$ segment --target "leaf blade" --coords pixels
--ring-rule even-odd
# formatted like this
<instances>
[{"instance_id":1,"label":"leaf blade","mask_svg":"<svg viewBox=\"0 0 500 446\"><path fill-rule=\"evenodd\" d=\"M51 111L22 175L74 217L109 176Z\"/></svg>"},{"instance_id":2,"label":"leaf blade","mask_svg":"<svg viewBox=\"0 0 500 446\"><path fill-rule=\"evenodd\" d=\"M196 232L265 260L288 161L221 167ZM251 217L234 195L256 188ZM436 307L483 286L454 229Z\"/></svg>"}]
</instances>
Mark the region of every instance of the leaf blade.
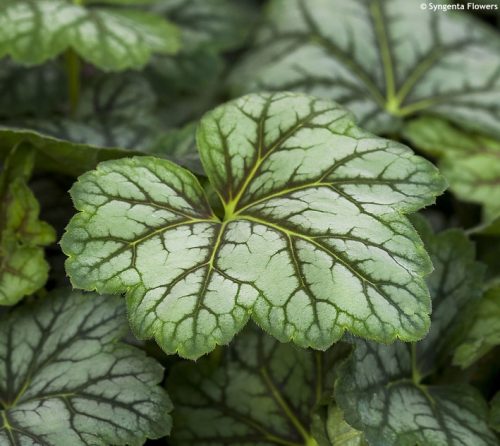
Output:
<instances>
[{"instance_id":1,"label":"leaf blade","mask_svg":"<svg viewBox=\"0 0 500 446\"><path fill-rule=\"evenodd\" d=\"M46 299L16 311L1 325L3 333L0 354L3 360L0 370L0 389L3 425L0 429L0 439L8 445L28 440L52 446L63 444L85 445L90 443L103 446L109 444L142 445L147 437L157 438L168 433L170 426L169 415L171 404L167 395L157 384L162 379L163 369L139 350L118 341L126 332L124 309L117 297L104 296L91 298L77 292L60 291ZM25 342L24 337L28 332L33 335L31 342Z\"/></svg>"}]
</instances>

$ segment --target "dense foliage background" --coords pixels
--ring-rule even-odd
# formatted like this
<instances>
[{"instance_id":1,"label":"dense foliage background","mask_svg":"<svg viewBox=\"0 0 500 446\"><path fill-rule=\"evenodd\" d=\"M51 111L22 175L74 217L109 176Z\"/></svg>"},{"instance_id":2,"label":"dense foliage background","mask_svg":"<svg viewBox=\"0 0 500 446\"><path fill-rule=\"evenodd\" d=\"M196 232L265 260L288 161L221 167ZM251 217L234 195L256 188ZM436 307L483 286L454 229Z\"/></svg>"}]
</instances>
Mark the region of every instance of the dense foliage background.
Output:
<instances>
[{"instance_id":1,"label":"dense foliage background","mask_svg":"<svg viewBox=\"0 0 500 446\"><path fill-rule=\"evenodd\" d=\"M494 2L458 3L464 10L433 11L430 3L410 0L3 0L0 6L0 358L0 445L90 445L125 444L276 445L477 446L498 444L500 428L499 360L500 326L500 8ZM320 335L280 328L270 319L267 327L258 308L233 310L231 327L218 338L180 340L156 328L140 305L134 293L148 281L120 277L119 237L110 237L114 226L137 238L142 223L153 231L167 209L148 208L160 192L142 182L153 171L167 187L181 190L175 200L186 199L201 222L205 201L216 219L233 218L233 196L224 197L224 187L237 190L237 178L226 178L220 169L245 154L227 155L226 145L261 145L247 118L261 130L263 120L289 150L278 169L262 179L261 188L282 180L289 188L298 184L301 166L330 166L333 155L296 154L322 145L344 147L356 161L345 169L352 188L340 189L353 208L331 211L329 219L352 225L345 233L347 268L376 264L375 287L400 280L390 293L401 325L393 328L368 297L363 305L354 301L346 323L325 341ZM322 229L321 212L312 195L300 198L305 207L286 201L269 204L269 224L279 224L284 208ZM131 216L120 207L103 210L114 184L124 188L116 172L129 177L135 188L123 192L138 211ZM159 250L133 252L161 277ZM89 265L101 262L112 271L105 279L92 275ZM374 328L353 316L367 309L378 318ZM334 277L347 302L356 284ZM428 327L426 290L428 286L433 307L430 332L421 340ZM442 179L429 164L402 149L400 142L440 168ZM250 257L240 272L272 259ZM223 147L226 158L206 155L211 147ZM249 100L222 105L243 95L260 93ZM298 263L321 267L320 259L311 257ZM159 160L131 161L134 155L152 155ZM158 159L172 161L190 170L196 177ZM291 129L306 128L308 137L295 137ZM178 245L194 245L195 230ZM273 101L284 103L273 122ZM296 317L307 319L307 308L296 308ZM385 250L385 258L369 250L374 246ZM263 249L247 239L248 251ZM216 126L231 123L236 134ZM297 163L287 180L282 171ZM255 174L244 169L241 183ZM266 239L267 249L273 250L275 239ZM71 285L97 293L71 291ZM219 235L218 246L232 242ZM231 260L221 274L231 275ZM307 282L307 270L295 274ZM294 226L281 232L294 237ZM403 215L408 213L419 237ZM432 273L423 245L435 267ZM300 123L288 128L287 117ZM371 184L363 176L376 172ZM414 292L416 304L404 299ZM270 272L279 276L279 263ZM243 328L251 310L253 320Z\"/></svg>"}]
</instances>

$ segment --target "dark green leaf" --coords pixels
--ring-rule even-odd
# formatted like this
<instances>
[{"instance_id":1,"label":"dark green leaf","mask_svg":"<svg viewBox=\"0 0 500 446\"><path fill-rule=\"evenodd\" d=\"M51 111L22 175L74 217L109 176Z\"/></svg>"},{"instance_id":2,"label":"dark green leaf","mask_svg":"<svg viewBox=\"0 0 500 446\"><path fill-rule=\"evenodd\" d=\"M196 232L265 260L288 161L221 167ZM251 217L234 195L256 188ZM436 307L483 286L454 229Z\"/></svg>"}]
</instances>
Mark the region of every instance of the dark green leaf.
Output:
<instances>
[{"instance_id":1,"label":"dark green leaf","mask_svg":"<svg viewBox=\"0 0 500 446\"><path fill-rule=\"evenodd\" d=\"M241 45L247 37L256 17L248 1L244 0L235 1L229 0L164 0L158 5L157 10L165 15L169 20L178 25L181 31L181 37L184 51L191 52L199 49L220 51L234 49Z\"/></svg>"},{"instance_id":2,"label":"dark green leaf","mask_svg":"<svg viewBox=\"0 0 500 446\"><path fill-rule=\"evenodd\" d=\"M495 395L495 396L491 402L490 420L490 426L495 430L500 433L500 392Z\"/></svg>"},{"instance_id":3,"label":"dark green leaf","mask_svg":"<svg viewBox=\"0 0 500 446\"><path fill-rule=\"evenodd\" d=\"M40 64L71 48L84 59L102 69L115 71L133 67L138 68L144 66L153 53L173 54L179 49L178 31L175 26L158 16L139 10L108 7L85 7L66 0L4 0L0 6L0 57L10 55L15 61L27 64Z\"/></svg>"},{"instance_id":4,"label":"dark green leaf","mask_svg":"<svg viewBox=\"0 0 500 446\"><path fill-rule=\"evenodd\" d=\"M319 446L366 446L363 433L353 428L345 422L342 411L334 404L330 404L317 410L313 417L312 431L313 435Z\"/></svg>"},{"instance_id":5,"label":"dark green leaf","mask_svg":"<svg viewBox=\"0 0 500 446\"><path fill-rule=\"evenodd\" d=\"M354 112L363 126L378 134L397 130L403 120L415 114L431 113L474 129L500 136L500 39L496 32L465 14L444 13L421 9L422 0L272 0L267 9L267 23L258 35L255 48L233 75L232 82L237 93L259 90L299 90L324 98L331 98L345 105Z\"/></svg>"},{"instance_id":6,"label":"dark green leaf","mask_svg":"<svg viewBox=\"0 0 500 446\"><path fill-rule=\"evenodd\" d=\"M468 318L472 321L472 325L466 333L462 342L455 352L454 363L455 363L465 368L480 358L495 346L500 344L500 286L493 286L487 291L483 297L477 304L474 312L468 314Z\"/></svg>"},{"instance_id":7,"label":"dark green leaf","mask_svg":"<svg viewBox=\"0 0 500 446\"><path fill-rule=\"evenodd\" d=\"M11 119L21 115L32 114L37 116L44 115L58 107L60 103L64 98L64 90L60 86L64 82L62 69L54 63L49 63L41 67L35 67L27 68L5 60L0 63L0 117Z\"/></svg>"}]
</instances>

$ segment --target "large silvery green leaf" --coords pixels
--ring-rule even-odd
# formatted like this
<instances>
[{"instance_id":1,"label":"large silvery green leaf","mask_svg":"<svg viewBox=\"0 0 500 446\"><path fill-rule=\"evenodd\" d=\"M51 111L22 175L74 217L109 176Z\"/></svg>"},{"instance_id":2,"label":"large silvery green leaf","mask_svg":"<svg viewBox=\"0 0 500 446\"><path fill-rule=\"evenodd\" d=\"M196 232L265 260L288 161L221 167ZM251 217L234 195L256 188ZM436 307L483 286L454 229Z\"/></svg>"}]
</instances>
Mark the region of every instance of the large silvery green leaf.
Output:
<instances>
[{"instance_id":1,"label":"large silvery green leaf","mask_svg":"<svg viewBox=\"0 0 500 446\"><path fill-rule=\"evenodd\" d=\"M335 104L299 94L280 93L247 96L216 108L202 119L197 134L199 152L206 173L224 208L224 215L215 215L198 180L189 172L172 163L145 156L100 164L97 169L81 176L70 192L79 212L70 223L61 244L68 257L66 267L74 286L107 294L126 292L131 325L140 338L155 337L164 350L194 358L213 349L216 344L226 344L251 316L263 328L281 341L292 340L302 347L327 348L346 331L380 341L420 339L428 330L430 301L423 276L430 272L431 264L416 231L403 215L431 203L445 186L435 167L400 144L374 136L355 126L350 114Z\"/></svg>"},{"instance_id":2,"label":"large silvery green leaf","mask_svg":"<svg viewBox=\"0 0 500 446\"><path fill-rule=\"evenodd\" d=\"M478 297L475 291L481 278L482 268L472 260L473 253L471 243L457 230L450 230L434 236L426 228L419 224L436 270L428 277L433 303L433 313L430 333L423 341L411 344L396 342L390 345L383 345L358 339L354 341L355 351L339 372L339 378L335 387L335 399L344 412L346 421L355 428L363 431L369 444L373 446L413 446L417 445L434 446L493 446L499 444L487 425L488 408L485 401L476 389L466 385L431 385L423 381L444 361L449 361L450 346L456 336L456 331L463 326L459 316L465 314L470 302Z\"/></svg>"},{"instance_id":3,"label":"large silvery green leaf","mask_svg":"<svg viewBox=\"0 0 500 446\"><path fill-rule=\"evenodd\" d=\"M85 60L105 70L122 70L128 68L139 68L147 62L153 53L171 54L176 52L179 46L178 30L175 26L158 16L141 10L90 5L86 7L69 0L5 0L0 7L0 56L10 56L13 60L26 64L40 64L71 48Z\"/></svg>"},{"instance_id":4,"label":"large silvery green leaf","mask_svg":"<svg viewBox=\"0 0 500 446\"><path fill-rule=\"evenodd\" d=\"M44 257L44 246L55 241L55 233L52 227L39 219L39 205L27 183L31 175L34 161L34 151L29 147L22 145L12 148L3 166L0 176L0 305L13 305L25 296L34 293L44 285L47 280L49 267Z\"/></svg>"},{"instance_id":5,"label":"large silvery green leaf","mask_svg":"<svg viewBox=\"0 0 500 446\"><path fill-rule=\"evenodd\" d=\"M480 358L494 347L500 344L500 286L494 286L487 290L484 296L476 305L474 312L469 317L473 321L472 325L466 333L463 340L455 352L454 359L454 363L458 364L465 368Z\"/></svg>"},{"instance_id":6,"label":"large silvery green leaf","mask_svg":"<svg viewBox=\"0 0 500 446\"><path fill-rule=\"evenodd\" d=\"M418 148L440 158L440 169L449 182L451 190L460 198L466 201L472 201L484 205L486 217L492 218L500 213L500 140L477 134L473 134L459 130L441 119L428 117L418 119L407 124L404 130L404 135Z\"/></svg>"},{"instance_id":7,"label":"large silvery green leaf","mask_svg":"<svg viewBox=\"0 0 500 446\"><path fill-rule=\"evenodd\" d=\"M218 361L211 357L203 359L196 363L180 363L174 367L168 381L168 389L175 407L172 443L177 446L189 446L195 444L217 446L229 445L236 446L260 446L291 445L319 446L311 433L312 413L324 395L330 396L333 383L332 370L338 358L343 356L340 350L331 349L324 353L300 349L290 344L282 344L253 327L248 327L222 354L222 358Z\"/></svg>"},{"instance_id":8,"label":"large silvery green leaf","mask_svg":"<svg viewBox=\"0 0 500 446\"><path fill-rule=\"evenodd\" d=\"M163 373L162 367L138 349L118 341L128 331L124 308L119 298L108 296L90 296L77 292L57 292L34 304L28 305L4 317L0 326L0 444L7 446L30 445L63 446L97 446L120 445L138 446L144 444L146 438L158 438L169 433L171 404L166 392L159 386Z\"/></svg>"},{"instance_id":9,"label":"large silvery green leaf","mask_svg":"<svg viewBox=\"0 0 500 446\"><path fill-rule=\"evenodd\" d=\"M443 13L421 9L421 0L272 0L267 10L267 22L258 34L253 50L232 76L232 83L236 93L260 90L299 90L324 98L331 98L346 106L356 114L361 125L378 134L397 130L403 120L417 113L431 113L475 129L489 132L496 136L500 136L500 111L497 105L500 101L500 38L496 32L465 14L449 12Z\"/></svg>"},{"instance_id":10,"label":"large silvery green leaf","mask_svg":"<svg viewBox=\"0 0 500 446\"><path fill-rule=\"evenodd\" d=\"M23 143L32 147L35 152L35 167L43 170L60 172L65 174L77 176L86 171L92 169L101 161L129 156L137 152L132 152L127 150L115 148L108 148L76 143L59 139L33 131L0 126L0 161L5 160L12 148L19 144Z\"/></svg>"}]
</instances>

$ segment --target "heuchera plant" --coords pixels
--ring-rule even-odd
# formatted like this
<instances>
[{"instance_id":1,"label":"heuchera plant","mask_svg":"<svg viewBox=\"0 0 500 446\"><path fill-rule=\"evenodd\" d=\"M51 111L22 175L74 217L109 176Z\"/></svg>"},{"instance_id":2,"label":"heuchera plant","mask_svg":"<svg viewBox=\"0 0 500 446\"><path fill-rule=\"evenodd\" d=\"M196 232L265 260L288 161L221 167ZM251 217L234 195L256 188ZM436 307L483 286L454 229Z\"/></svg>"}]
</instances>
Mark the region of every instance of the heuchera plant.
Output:
<instances>
[{"instance_id":1,"label":"heuchera plant","mask_svg":"<svg viewBox=\"0 0 500 446\"><path fill-rule=\"evenodd\" d=\"M0 91L0 446L139 446L143 445L266 446L499 446L500 392L498 385L500 330L500 42L494 15L476 17L470 12L437 11L418 0L68 0L5 0L0 6Z\"/></svg>"}]
</instances>

